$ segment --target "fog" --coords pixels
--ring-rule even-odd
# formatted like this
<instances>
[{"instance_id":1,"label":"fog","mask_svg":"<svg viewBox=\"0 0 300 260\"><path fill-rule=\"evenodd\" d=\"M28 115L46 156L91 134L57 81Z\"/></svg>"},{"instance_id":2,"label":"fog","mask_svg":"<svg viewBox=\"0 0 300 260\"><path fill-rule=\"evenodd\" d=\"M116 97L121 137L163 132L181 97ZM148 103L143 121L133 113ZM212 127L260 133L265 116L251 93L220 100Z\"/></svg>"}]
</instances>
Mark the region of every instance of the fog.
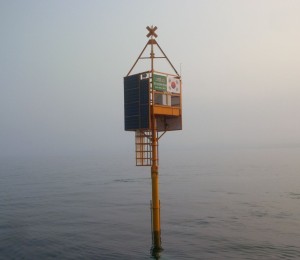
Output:
<instances>
[{"instance_id":1,"label":"fog","mask_svg":"<svg viewBox=\"0 0 300 260\"><path fill-rule=\"evenodd\" d=\"M300 146L300 79L299 75L300 61L300 1L259 0L245 1L236 0L218 1L66 1L6 1L0 2L0 157L19 156L58 155L78 153L111 153L134 150L134 133L124 131L123 79L147 42L145 26L157 25L158 42L177 69L181 68L183 83L183 131L168 133L162 139L164 149L197 149L201 147L251 147L280 146L291 147Z\"/></svg>"}]
</instances>

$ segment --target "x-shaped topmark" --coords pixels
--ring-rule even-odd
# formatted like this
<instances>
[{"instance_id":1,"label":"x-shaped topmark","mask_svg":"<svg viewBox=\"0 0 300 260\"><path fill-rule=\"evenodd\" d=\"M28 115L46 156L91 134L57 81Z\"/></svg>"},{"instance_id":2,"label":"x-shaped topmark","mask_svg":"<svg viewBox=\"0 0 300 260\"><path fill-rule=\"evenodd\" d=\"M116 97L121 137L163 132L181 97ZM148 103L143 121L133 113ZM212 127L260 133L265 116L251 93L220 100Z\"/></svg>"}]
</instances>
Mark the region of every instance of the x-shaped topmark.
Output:
<instances>
[{"instance_id":1,"label":"x-shaped topmark","mask_svg":"<svg viewBox=\"0 0 300 260\"><path fill-rule=\"evenodd\" d=\"M155 32L157 29L156 25L155 27L151 26L151 29L148 25L146 28L149 32L147 35L148 39L150 36L154 36L156 38L158 36Z\"/></svg>"}]
</instances>

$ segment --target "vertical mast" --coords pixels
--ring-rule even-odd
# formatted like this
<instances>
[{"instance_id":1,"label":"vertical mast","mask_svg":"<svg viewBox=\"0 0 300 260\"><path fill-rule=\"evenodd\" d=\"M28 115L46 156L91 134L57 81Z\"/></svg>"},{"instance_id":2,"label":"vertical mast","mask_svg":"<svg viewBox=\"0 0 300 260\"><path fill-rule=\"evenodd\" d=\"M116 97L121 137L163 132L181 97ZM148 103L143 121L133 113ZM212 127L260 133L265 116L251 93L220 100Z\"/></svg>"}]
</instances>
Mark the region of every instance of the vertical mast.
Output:
<instances>
[{"instance_id":1,"label":"vertical mast","mask_svg":"<svg viewBox=\"0 0 300 260\"><path fill-rule=\"evenodd\" d=\"M182 100L181 96L182 90L180 76L168 58L155 39L157 36L156 32L157 28L156 26L146 27L148 31L147 36L149 39L142 51L124 79L124 101L125 131L135 131L136 157L136 166L151 166L151 177L152 191L151 210L152 244L151 252L154 257L159 256L159 252L163 250L161 244L160 206L159 189L159 170L158 141L167 131L182 130ZM154 71L154 60L162 58L165 59L174 71L176 75L168 73ZM140 59L150 59L151 67L148 71L132 75L131 73ZM149 45L150 49L150 56L142 56ZM154 49L159 49L162 55L155 56Z\"/></svg>"},{"instance_id":2,"label":"vertical mast","mask_svg":"<svg viewBox=\"0 0 300 260\"><path fill-rule=\"evenodd\" d=\"M158 27L147 27L148 31L149 29L148 37L151 36L150 40L149 40L151 47L150 60L151 58L151 74L152 82L151 95L152 99L151 112L151 120L152 142L152 160L151 169L152 191L152 239L153 237L152 245L152 249L153 253L158 252L162 250L161 243L160 215L159 185L158 164L158 136L157 131L156 118L154 112L155 97L154 92L153 82L154 70L154 49L153 44L157 42L152 38L157 36L155 31Z\"/></svg>"}]
</instances>

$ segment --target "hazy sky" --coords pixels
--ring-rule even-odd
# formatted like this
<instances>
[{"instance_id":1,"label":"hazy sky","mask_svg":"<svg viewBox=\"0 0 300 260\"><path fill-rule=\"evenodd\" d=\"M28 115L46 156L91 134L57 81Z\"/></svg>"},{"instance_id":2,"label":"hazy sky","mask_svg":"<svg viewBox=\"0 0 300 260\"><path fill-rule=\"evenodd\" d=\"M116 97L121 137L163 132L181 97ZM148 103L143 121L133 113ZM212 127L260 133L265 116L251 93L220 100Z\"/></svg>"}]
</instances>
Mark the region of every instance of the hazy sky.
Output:
<instances>
[{"instance_id":1,"label":"hazy sky","mask_svg":"<svg viewBox=\"0 0 300 260\"><path fill-rule=\"evenodd\" d=\"M235 145L300 145L300 0L216 0L122 1L25 1L1 0L0 8L0 156L58 154L95 151L102 153L118 150L134 150L134 133L124 131L123 112L123 79L147 41L145 26L157 25L158 42L178 70L181 63L183 80L183 131L169 133L162 138L164 149L176 149L193 147Z\"/></svg>"}]
</instances>

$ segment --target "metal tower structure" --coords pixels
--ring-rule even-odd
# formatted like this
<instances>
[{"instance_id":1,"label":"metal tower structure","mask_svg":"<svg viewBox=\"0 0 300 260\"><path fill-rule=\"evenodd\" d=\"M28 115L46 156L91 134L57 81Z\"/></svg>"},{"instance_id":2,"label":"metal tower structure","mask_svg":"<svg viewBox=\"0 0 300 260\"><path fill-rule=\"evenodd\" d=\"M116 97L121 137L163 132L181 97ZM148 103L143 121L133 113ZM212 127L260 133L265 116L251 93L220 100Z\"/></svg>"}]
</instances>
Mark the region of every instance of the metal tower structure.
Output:
<instances>
[{"instance_id":1,"label":"metal tower structure","mask_svg":"<svg viewBox=\"0 0 300 260\"><path fill-rule=\"evenodd\" d=\"M182 86L181 77L164 52L156 40L157 36L157 27L147 26L148 33L147 36L149 39L145 46L126 76L124 78L124 89L125 131L135 131L136 163L137 166L151 166L152 194L151 210L152 214L151 222L152 230L152 252L158 252L162 250L161 241L160 209L159 188L159 167L158 146L159 140L167 131L182 130ZM161 72L155 70L155 59L165 59L175 73L173 74ZM132 75L131 74L136 65L142 59L150 59L150 70ZM147 48L150 48L150 56L142 56ZM155 56L154 50L158 48L162 56Z\"/></svg>"}]
</instances>

